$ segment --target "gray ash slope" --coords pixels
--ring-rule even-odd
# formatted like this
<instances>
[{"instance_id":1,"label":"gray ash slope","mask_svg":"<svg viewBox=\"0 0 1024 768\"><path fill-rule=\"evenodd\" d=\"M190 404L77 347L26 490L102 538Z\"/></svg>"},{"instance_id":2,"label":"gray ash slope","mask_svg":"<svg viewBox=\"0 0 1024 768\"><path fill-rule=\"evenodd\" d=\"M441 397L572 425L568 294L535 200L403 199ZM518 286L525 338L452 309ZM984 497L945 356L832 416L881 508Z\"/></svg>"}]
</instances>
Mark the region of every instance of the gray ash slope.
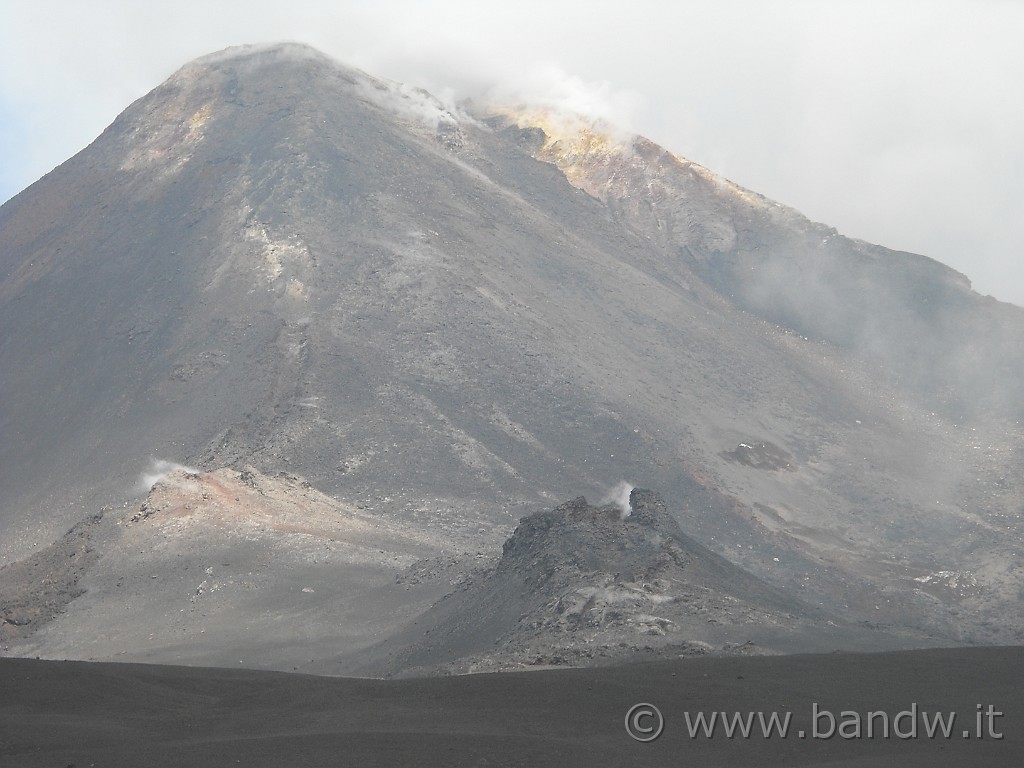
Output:
<instances>
[{"instance_id":1,"label":"gray ash slope","mask_svg":"<svg viewBox=\"0 0 1024 768\"><path fill-rule=\"evenodd\" d=\"M1024 361L1024 344L1019 333L1021 308L972 293L968 278L926 257L843 237L832 227L810 221L797 212L721 178L641 137L631 142L628 153L586 136L583 141L549 140L535 146L534 154L563 168L575 185L602 200L619 221L645 234L665 260L683 262L705 282L740 308L806 336L821 339L859 358L879 364L899 387L958 421L991 413L1017 421L1024 417L1022 384L1016 372Z\"/></svg>"},{"instance_id":2,"label":"gray ash slope","mask_svg":"<svg viewBox=\"0 0 1024 768\"><path fill-rule=\"evenodd\" d=\"M106 504L135 503L137 476L152 456L204 469L295 473L332 497L415 531L450 532L467 547L498 547L521 514L583 493L595 498L620 477L660 491L688 535L775 586L855 621L912 627L960 642L1019 641L1024 621L1019 602L1024 475L1018 414L1024 311L975 295L960 275L931 260L853 241L644 141L617 141L589 127L569 129L521 110L449 110L425 93L373 79L298 45L232 50L192 62L126 110L93 144L0 208L0 563L21 560ZM213 562L219 555L197 540L193 554Z\"/></svg>"}]
</instances>

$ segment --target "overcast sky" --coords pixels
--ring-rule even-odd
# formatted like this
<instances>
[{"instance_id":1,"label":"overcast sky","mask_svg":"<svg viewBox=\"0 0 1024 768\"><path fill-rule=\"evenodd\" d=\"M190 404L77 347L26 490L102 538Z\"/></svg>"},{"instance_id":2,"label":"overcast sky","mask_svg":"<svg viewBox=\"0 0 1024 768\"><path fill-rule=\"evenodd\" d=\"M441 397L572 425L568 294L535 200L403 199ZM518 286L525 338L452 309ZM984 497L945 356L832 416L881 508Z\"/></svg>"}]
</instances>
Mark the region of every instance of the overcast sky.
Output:
<instances>
[{"instance_id":1,"label":"overcast sky","mask_svg":"<svg viewBox=\"0 0 1024 768\"><path fill-rule=\"evenodd\" d=\"M463 97L494 87L528 98L555 100L615 121L741 184L839 229L843 234L931 256L969 275L978 291L1024 305L1024 4L1014 0L759 0L528 2L285 2L0 0L0 201L6 200L92 141L130 102L146 93L191 58L238 43L301 40L370 73Z\"/></svg>"}]
</instances>

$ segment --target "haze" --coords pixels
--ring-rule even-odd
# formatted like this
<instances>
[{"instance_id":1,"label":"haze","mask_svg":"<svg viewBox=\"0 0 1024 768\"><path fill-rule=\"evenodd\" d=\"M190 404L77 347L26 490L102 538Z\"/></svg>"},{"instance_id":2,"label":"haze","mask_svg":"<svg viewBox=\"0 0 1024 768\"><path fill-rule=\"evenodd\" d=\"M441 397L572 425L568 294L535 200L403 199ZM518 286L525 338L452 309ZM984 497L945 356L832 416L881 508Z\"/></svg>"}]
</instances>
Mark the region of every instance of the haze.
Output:
<instances>
[{"instance_id":1,"label":"haze","mask_svg":"<svg viewBox=\"0 0 1024 768\"><path fill-rule=\"evenodd\" d=\"M850 236L931 256L967 274L979 292L1024 305L1024 270L1018 257L1024 226L1024 102L1014 96L1024 70L1024 6L1010 2L775 2L489 3L187 2L139 4L120 2L7 2L0 36L0 200L8 199L94 139L116 114L190 58L234 44L285 39L309 42L347 64L456 98L497 90L507 96L552 102L613 120Z\"/></svg>"}]
</instances>

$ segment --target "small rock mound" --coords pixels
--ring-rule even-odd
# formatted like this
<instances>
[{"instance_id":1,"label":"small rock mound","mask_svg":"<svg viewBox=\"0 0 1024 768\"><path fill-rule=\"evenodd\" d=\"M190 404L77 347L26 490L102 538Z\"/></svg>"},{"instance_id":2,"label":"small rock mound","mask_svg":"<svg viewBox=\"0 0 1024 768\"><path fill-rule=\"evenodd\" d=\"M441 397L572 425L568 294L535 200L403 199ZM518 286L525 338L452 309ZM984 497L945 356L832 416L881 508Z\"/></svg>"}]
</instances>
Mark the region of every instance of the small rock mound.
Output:
<instances>
[{"instance_id":1,"label":"small rock mound","mask_svg":"<svg viewBox=\"0 0 1024 768\"><path fill-rule=\"evenodd\" d=\"M785 628L814 612L686 536L661 499L649 490L634 489L630 496L631 513L624 516L618 506L592 506L582 497L524 518L504 546L500 560L490 572L462 584L425 614L403 638L389 660L389 671L475 671L513 668L529 665L588 665L640 656L752 651L748 633L751 626Z\"/></svg>"},{"instance_id":2,"label":"small rock mound","mask_svg":"<svg viewBox=\"0 0 1024 768\"><path fill-rule=\"evenodd\" d=\"M0 568L0 656L6 655L9 643L26 639L62 613L69 603L86 591L79 582L100 557L94 546L94 538L104 516L106 508L86 517L75 525L61 538L25 559Z\"/></svg>"}]
</instances>

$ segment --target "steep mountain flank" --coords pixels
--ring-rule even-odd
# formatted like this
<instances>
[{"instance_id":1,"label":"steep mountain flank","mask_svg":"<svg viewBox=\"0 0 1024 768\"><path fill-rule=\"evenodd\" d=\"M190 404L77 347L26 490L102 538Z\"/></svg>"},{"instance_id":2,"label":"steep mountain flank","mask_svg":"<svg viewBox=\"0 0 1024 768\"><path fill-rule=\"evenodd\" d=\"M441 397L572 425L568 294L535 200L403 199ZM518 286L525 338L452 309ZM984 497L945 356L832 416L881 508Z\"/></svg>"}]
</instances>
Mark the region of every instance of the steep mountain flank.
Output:
<instances>
[{"instance_id":1,"label":"steep mountain flank","mask_svg":"<svg viewBox=\"0 0 1024 768\"><path fill-rule=\"evenodd\" d=\"M378 80L297 44L232 49L191 62L122 113L96 141L0 209L0 565L23 564L104 508L136 511L153 484L139 481L154 458L189 465L200 478L300 477L312 487L289 487L289 504L356 509L424 544L396 566L382 564L372 578L390 584L410 557L434 563L455 584L496 553L521 516L583 494L596 499L620 479L659 490L687 537L773 588L846 621L961 642L1020 642L1024 630L1019 553L1024 545L1024 441L1018 421L1024 310L976 296L960 276L930 260L852 241L639 138L528 117L532 112L445 104L420 90ZM139 601L169 606L145 559L162 542L184 557L189 541L150 518L132 524L152 535L139 550L120 549L108 514L93 545L97 563L74 577L87 591L30 640L37 653L67 656L178 654L139 625L102 652L88 646L89 606L109 595L90 574L135 572ZM321 606L304 615L322 658L338 655L337 616ZM262 507L255 499L225 518L225 526L249 532ZM194 660L222 659L239 637L204 644ZM281 546L282 563L310 574L302 547ZM425 594L404 605L387 632L430 603ZM213 538L195 560L217 560ZM309 535L329 542L330 525Z\"/></svg>"},{"instance_id":2,"label":"steep mountain flank","mask_svg":"<svg viewBox=\"0 0 1024 768\"><path fill-rule=\"evenodd\" d=\"M884 368L890 381L955 419L984 416L1020 420L1024 414L1024 387L1018 374L1024 364L1024 342L1020 337L1021 309L972 292L967 277L931 259L843 237L834 228L812 222L796 211L746 189L643 138L621 136L611 128L528 108L501 109L496 123L534 132L534 140L525 145L535 157L555 164L575 186L603 201L619 221L648 236L660 255L669 272L693 272L740 307L803 335L826 341Z\"/></svg>"}]
</instances>

